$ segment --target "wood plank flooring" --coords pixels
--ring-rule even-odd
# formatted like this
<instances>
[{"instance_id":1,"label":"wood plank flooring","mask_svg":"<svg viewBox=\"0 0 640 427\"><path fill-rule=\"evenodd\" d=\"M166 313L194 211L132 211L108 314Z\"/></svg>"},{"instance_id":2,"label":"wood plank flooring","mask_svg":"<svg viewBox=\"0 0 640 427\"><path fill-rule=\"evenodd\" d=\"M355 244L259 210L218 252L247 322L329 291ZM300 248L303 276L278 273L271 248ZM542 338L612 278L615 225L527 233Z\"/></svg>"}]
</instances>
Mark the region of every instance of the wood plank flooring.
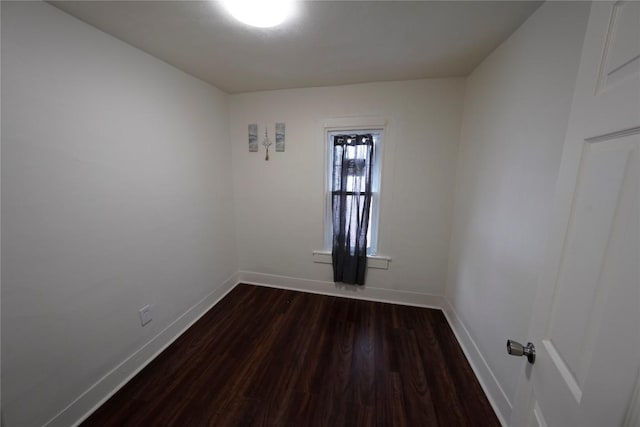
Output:
<instances>
[{"instance_id":1,"label":"wood plank flooring","mask_svg":"<svg viewBox=\"0 0 640 427\"><path fill-rule=\"evenodd\" d=\"M240 284L177 340L84 422L83 426L455 426L500 426L498 421L442 313L436 310L318 295Z\"/></svg>"}]
</instances>

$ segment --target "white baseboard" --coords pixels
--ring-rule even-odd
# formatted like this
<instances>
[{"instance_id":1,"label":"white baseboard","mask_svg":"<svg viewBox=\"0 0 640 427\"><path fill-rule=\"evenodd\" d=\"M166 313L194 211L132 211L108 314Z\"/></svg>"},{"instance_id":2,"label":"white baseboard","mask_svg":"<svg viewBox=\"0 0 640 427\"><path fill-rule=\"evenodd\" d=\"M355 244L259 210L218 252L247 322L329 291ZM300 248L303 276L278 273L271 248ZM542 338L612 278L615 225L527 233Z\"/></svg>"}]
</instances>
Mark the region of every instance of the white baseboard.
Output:
<instances>
[{"instance_id":1,"label":"white baseboard","mask_svg":"<svg viewBox=\"0 0 640 427\"><path fill-rule=\"evenodd\" d=\"M442 305L442 296L389 289L375 288L338 284L331 282L305 279L276 275L245 271L239 271L238 281L242 283L292 290L325 295L343 297L370 301L390 303L421 307L441 309Z\"/></svg>"},{"instance_id":2,"label":"white baseboard","mask_svg":"<svg viewBox=\"0 0 640 427\"><path fill-rule=\"evenodd\" d=\"M463 322L447 299L443 297L442 302L442 310L458 341L478 380L497 416L503 427L509 424L505 421L510 418L512 411L512 404L497 380L495 376Z\"/></svg>"},{"instance_id":3,"label":"white baseboard","mask_svg":"<svg viewBox=\"0 0 640 427\"><path fill-rule=\"evenodd\" d=\"M332 282L297 278L245 271L238 271L231 276L220 286L190 308L182 315L83 393L44 425L48 427L67 426L77 426L105 402L171 344L238 284L242 283L318 294L405 305L438 309L442 310L498 418L505 427L512 410L512 405L462 321L448 301L442 296L389 289L362 287L336 284Z\"/></svg>"},{"instance_id":4,"label":"white baseboard","mask_svg":"<svg viewBox=\"0 0 640 427\"><path fill-rule=\"evenodd\" d=\"M512 405L464 324L449 302L443 296L386 289L339 285L332 282L304 279L245 271L240 271L238 275L239 282L248 284L313 293L372 301L438 309L442 310L483 390L502 425L506 426L512 410Z\"/></svg>"},{"instance_id":5,"label":"white baseboard","mask_svg":"<svg viewBox=\"0 0 640 427\"><path fill-rule=\"evenodd\" d=\"M238 273L236 272L221 285L195 304L168 326L83 393L44 425L48 427L66 426L74 426L78 425L105 402L181 335L222 298L238 284Z\"/></svg>"}]
</instances>

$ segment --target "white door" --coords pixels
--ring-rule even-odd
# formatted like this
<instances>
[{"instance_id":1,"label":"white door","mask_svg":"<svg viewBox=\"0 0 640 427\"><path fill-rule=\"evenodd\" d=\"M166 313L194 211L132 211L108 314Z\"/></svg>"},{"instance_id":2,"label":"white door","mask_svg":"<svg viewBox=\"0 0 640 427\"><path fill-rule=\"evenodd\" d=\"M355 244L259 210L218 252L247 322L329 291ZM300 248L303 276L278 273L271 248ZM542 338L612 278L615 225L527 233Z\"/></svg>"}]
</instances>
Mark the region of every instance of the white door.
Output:
<instances>
[{"instance_id":1,"label":"white door","mask_svg":"<svg viewBox=\"0 0 640 427\"><path fill-rule=\"evenodd\" d=\"M594 2L591 7L556 191L552 232L543 268L530 331L537 352L535 364L527 366L527 374L533 387L525 420L528 425L550 426L599 426L640 425L640 108L640 1L623 2Z\"/></svg>"}]
</instances>

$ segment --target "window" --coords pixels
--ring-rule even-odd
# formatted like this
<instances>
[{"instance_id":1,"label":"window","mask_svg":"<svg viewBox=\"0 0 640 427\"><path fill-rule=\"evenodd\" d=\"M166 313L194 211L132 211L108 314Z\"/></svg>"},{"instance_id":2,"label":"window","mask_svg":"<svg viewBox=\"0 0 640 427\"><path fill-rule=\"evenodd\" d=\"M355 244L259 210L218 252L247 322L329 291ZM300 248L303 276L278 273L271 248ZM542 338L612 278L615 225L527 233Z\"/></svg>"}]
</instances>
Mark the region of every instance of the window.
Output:
<instances>
[{"instance_id":1,"label":"window","mask_svg":"<svg viewBox=\"0 0 640 427\"><path fill-rule=\"evenodd\" d=\"M367 157L369 152L361 147L348 145L336 148L335 137L342 135L348 136L363 135L371 135L373 142L371 170L371 200L367 236L367 255L376 255L378 248L378 225L380 198L381 145L383 133L383 129L369 129L351 128L349 129L334 129L326 131L327 157L326 177L327 175L326 193L325 238L325 249L331 250L333 235L332 212L332 199L340 178L333 176L334 163L337 161L336 156L342 156L341 150L345 150L345 158L349 160L348 174L346 178L346 191L351 192L364 191L364 181L360 176L363 172L363 165L369 161Z\"/></svg>"}]
</instances>

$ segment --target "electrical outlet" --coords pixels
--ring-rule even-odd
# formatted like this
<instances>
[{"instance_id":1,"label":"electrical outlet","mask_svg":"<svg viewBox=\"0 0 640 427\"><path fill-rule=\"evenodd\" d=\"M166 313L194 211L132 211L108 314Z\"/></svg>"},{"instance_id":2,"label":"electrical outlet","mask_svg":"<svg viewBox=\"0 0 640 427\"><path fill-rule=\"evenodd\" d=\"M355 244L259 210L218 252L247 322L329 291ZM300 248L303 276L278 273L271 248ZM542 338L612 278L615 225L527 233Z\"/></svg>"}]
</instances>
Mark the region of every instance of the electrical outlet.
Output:
<instances>
[{"instance_id":1,"label":"electrical outlet","mask_svg":"<svg viewBox=\"0 0 640 427\"><path fill-rule=\"evenodd\" d=\"M142 308L139 311L141 325L144 326L149 323L152 319L149 305L147 305Z\"/></svg>"}]
</instances>

